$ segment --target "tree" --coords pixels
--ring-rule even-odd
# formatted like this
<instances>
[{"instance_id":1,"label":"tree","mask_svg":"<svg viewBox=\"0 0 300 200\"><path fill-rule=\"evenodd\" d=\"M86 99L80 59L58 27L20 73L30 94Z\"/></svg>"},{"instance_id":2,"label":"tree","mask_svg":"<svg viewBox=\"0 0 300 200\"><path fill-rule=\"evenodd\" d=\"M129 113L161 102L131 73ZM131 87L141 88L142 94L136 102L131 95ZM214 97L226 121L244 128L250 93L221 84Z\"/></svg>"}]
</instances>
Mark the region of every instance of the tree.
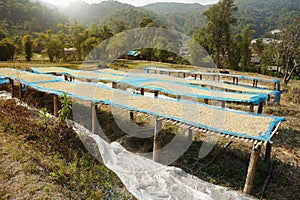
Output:
<instances>
[{"instance_id":1,"label":"tree","mask_svg":"<svg viewBox=\"0 0 300 200\"><path fill-rule=\"evenodd\" d=\"M6 61L11 59L12 61L14 56L15 50L15 45L14 47L12 40L11 42L9 38L5 38L0 41L0 61Z\"/></svg>"},{"instance_id":2,"label":"tree","mask_svg":"<svg viewBox=\"0 0 300 200\"><path fill-rule=\"evenodd\" d=\"M138 26L139 28L150 27L158 27L157 23L150 18L144 18L139 22Z\"/></svg>"},{"instance_id":3,"label":"tree","mask_svg":"<svg viewBox=\"0 0 300 200\"><path fill-rule=\"evenodd\" d=\"M293 23L288 26L287 26L282 35L279 42L278 43L280 53L281 51L283 69L284 69L284 84L288 84L294 73L295 72L299 69L300 65L300 32L299 34L300 26L300 18L293 20Z\"/></svg>"},{"instance_id":4,"label":"tree","mask_svg":"<svg viewBox=\"0 0 300 200\"><path fill-rule=\"evenodd\" d=\"M237 7L233 4L233 0L221 0L216 4L215 4L208 10L203 13L206 18L208 22L205 28L206 33L209 35L208 39L213 48L216 64L218 68L222 68L222 66L226 63L225 59L230 49L231 35L231 27L237 21L233 13L237 11Z\"/></svg>"},{"instance_id":5,"label":"tree","mask_svg":"<svg viewBox=\"0 0 300 200\"><path fill-rule=\"evenodd\" d=\"M25 55L26 61L30 61L32 57L32 47L33 43L29 35L25 35L22 39L22 45Z\"/></svg>"},{"instance_id":6,"label":"tree","mask_svg":"<svg viewBox=\"0 0 300 200\"><path fill-rule=\"evenodd\" d=\"M252 55L250 47L252 38L252 33L249 27L249 26L242 30L242 35L241 33L242 40L240 44L241 54L241 63L242 71L244 71L248 70L250 63L251 59L251 55Z\"/></svg>"},{"instance_id":7,"label":"tree","mask_svg":"<svg viewBox=\"0 0 300 200\"><path fill-rule=\"evenodd\" d=\"M99 43L99 39L98 39L94 37L90 37L84 41L81 45L81 46L83 52L83 56L86 57Z\"/></svg>"},{"instance_id":8,"label":"tree","mask_svg":"<svg viewBox=\"0 0 300 200\"><path fill-rule=\"evenodd\" d=\"M48 29L46 34L42 33L39 36L41 40L45 50L49 58L49 61L52 62L54 61L54 58L59 59L62 57L63 51L63 46L60 40L56 38L52 35L52 31Z\"/></svg>"}]
</instances>

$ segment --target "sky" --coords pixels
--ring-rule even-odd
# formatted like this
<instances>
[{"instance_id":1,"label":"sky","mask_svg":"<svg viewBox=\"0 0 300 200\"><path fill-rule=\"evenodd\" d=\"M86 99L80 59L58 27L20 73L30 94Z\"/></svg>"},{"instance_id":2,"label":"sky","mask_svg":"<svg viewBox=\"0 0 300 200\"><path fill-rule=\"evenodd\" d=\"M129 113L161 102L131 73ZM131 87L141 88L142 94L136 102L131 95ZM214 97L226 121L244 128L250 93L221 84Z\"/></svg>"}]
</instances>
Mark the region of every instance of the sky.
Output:
<instances>
[{"instance_id":1,"label":"sky","mask_svg":"<svg viewBox=\"0 0 300 200\"><path fill-rule=\"evenodd\" d=\"M141 6L152 3L157 2L170 2L189 3L199 3L203 5L216 3L219 0L117 0L120 2L130 4L136 6ZM54 5L61 6L65 6L76 1L77 0L40 0ZM81 0L88 3L99 3L104 0Z\"/></svg>"}]
</instances>

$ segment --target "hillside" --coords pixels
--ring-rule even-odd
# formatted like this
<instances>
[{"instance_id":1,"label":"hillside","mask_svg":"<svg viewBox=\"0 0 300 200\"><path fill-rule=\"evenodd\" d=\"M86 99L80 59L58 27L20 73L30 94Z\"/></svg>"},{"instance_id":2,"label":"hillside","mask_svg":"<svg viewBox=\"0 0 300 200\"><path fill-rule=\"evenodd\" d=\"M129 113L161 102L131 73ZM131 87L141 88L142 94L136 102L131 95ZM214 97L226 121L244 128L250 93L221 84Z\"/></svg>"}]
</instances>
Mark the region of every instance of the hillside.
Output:
<instances>
[{"instance_id":1,"label":"hillside","mask_svg":"<svg viewBox=\"0 0 300 200\"><path fill-rule=\"evenodd\" d=\"M66 16L68 16L71 21L75 20L80 23L89 24L93 22L97 22L107 16L111 14L112 12L124 9L131 9L135 8L135 7L128 4L124 4L116 1L104 1L100 3L94 4L90 4L78 1L74 3L73 3L66 7L63 11Z\"/></svg>"},{"instance_id":2,"label":"hillside","mask_svg":"<svg viewBox=\"0 0 300 200\"><path fill-rule=\"evenodd\" d=\"M118 21L123 23L127 26L131 27L132 28L137 28L140 21L145 18L150 18L154 20L158 25L166 25L166 21L165 23L162 18L153 12L150 11L142 8L131 8L127 9L117 10L100 20L100 23L103 24L107 24L111 25L116 21Z\"/></svg>"},{"instance_id":3,"label":"hillside","mask_svg":"<svg viewBox=\"0 0 300 200\"><path fill-rule=\"evenodd\" d=\"M208 7L197 3L192 4L180 3L170 3L160 2L162 3L157 3L149 4L145 6L142 7L149 10L150 10L158 14L167 14L173 13L192 12L200 12L206 9Z\"/></svg>"},{"instance_id":4,"label":"hillside","mask_svg":"<svg viewBox=\"0 0 300 200\"><path fill-rule=\"evenodd\" d=\"M28 0L21 0L23 1L16 0L12 0L8 1L4 0L5 1L0 1L0 37L26 34L32 32L40 32L50 28L54 28L59 23L67 23L67 17L61 13L57 9L53 9L43 6L37 2L31 2Z\"/></svg>"}]
</instances>

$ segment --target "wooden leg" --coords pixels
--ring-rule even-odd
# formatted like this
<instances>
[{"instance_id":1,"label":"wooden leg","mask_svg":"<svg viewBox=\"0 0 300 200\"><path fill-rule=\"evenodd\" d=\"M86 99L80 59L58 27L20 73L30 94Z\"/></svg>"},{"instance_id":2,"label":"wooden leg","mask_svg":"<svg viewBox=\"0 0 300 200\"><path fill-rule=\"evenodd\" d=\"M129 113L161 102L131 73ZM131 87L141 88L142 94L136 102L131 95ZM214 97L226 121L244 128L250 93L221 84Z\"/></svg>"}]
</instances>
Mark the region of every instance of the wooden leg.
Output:
<instances>
[{"instance_id":1,"label":"wooden leg","mask_svg":"<svg viewBox=\"0 0 300 200\"><path fill-rule=\"evenodd\" d=\"M112 88L116 89L117 87L117 83L116 82L112 82Z\"/></svg>"},{"instance_id":2,"label":"wooden leg","mask_svg":"<svg viewBox=\"0 0 300 200\"><path fill-rule=\"evenodd\" d=\"M140 94L143 95L144 95L144 88L141 88L140 90Z\"/></svg>"},{"instance_id":3,"label":"wooden leg","mask_svg":"<svg viewBox=\"0 0 300 200\"><path fill-rule=\"evenodd\" d=\"M254 105L252 104L250 104L250 111L249 109L250 112L254 112Z\"/></svg>"},{"instance_id":4,"label":"wooden leg","mask_svg":"<svg viewBox=\"0 0 300 200\"><path fill-rule=\"evenodd\" d=\"M58 96L56 95L53 96L54 108L54 116L57 117L58 117L58 104L59 104L58 100Z\"/></svg>"},{"instance_id":5,"label":"wooden leg","mask_svg":"<svg viewBox=\"0 0 300 200\"><path fill-rule=\"evenodd\" d=\"M11 87L11 95L13 98L14 88L14 80L10 79L9 80Z\"/></svg>"},{"instance_id":6,"label":"wooden leg","mask_svg":"<svg viewBox=\"0 0 300 200\"><path fill-rule=\"evenodd\" d=\"M21 100L22 99L22 95L23 93L22 92L23 88L23 84L21 82L19 85L19 99Z\"/></svg>"},{"instance_id":7,"label":"wooden leg","mask_svg":"<svg viewBox=\"0 0 300 200\"><path fill-rule=\"evenodd\" d=\"M134 118L134 114L131 110L130 112L130 118L133 122Z\"/></svg>"},{"instance_id":8,"label":"wooden leg","mask_svg":"<svg viewBox=\"0 0 300 200\"><path fill-rule=\"evenodd\" d=\"M257 113L261 114L263 111L263 102L261 102L258 107L258 109Z\"/></svg>"},{"instance_id":9,"label":"wooden leg","mask_svg":"<svg viewBox=\"0 0 300 200\"><path fill-rule=\"evenodd\" d=\"M193 132L191 131L194 131L190 128L189 127L188 133L188 137L189 141L193 141Z\"/></svg>"},{"instance_id":10,"label":"wooden leg","mask_svg":"<svg viewBox=\"0 0 300 200\"><path fill-rule=\"evenodd\" d=\"M221 107L224 108L226 107L226 102L224 101L221 102Z\"/></svg>"},{"instance_id":11,"label":"wooden leg","mask_svg":"<svg viewBox=\"0 0 300 200\"><path fill-rule=\"evenodd\" d=\"M158 98L158 91L154 91L154 98Z\"/></svg>"},{"instance_id":12,"label":"wooden leg","mask_svg":"<svg viewBox=\"0 0 300 200\"><path fill-rule=\"evenodd\" d=\"M272 144L268 142L266 146L266 148L264 160L265 162L269 162L271 159L271 154Z\"/></svg>"},{"instance_id":13,"label":"wooden leg","mask_svg":"<svg viewBox=\"0 0 300 200\"><path fill-rule=\"evenodd\" d=\"M154 136L153 151L153 161L159 161L159 154L160 144L160 140L161 136L160 133L159 133L162 127L163 118L158 119L157 117L155 120Z\"/></svg>"},{"instance_id":14,"label":"wooden leg","mask_svg":"<svg viewBox=\"0 0 300 200\"><path fill-rule=\"evenodd\" d=\"M254 146L251 153L250 161L249 163L247 175L244 187L243 192L247 194L251 194L253 187L256 173L258 161L259 161L259 157L261 148L261 145L257 145L259 146L255 149Z\"/></svg>"},{"instance_id":15,"label":"wooden leg","mask_svg":"<svg viewBox=\"0 0 300 200\"><path fill-rule=\"evenodd\" d=\"M97 107L96 104L92 103L91 104L92 118L92 132L94 135L97 131L97 116L96 111Z\"/></svg>"}]
</instances>

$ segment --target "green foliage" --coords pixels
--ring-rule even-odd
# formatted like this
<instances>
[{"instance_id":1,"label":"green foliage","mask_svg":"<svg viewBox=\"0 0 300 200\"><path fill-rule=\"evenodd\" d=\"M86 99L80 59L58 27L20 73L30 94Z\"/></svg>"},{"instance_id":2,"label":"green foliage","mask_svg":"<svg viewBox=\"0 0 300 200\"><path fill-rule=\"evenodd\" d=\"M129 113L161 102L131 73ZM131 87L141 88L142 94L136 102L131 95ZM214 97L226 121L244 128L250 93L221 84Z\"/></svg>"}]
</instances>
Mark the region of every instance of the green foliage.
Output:
<instances>
[{"instance_id":1,"label":"green foliage","mask_svg":"<svg viewBox=\"0 0 300 200\"><path fill-rule=\"evenodd\" d=\"M1 32L3 32L7 35L23 35L27 34L31 32L40 32L45 30L49 28L54 28L58 22L64 23L68 22L67 21L66 17L56 9L43 6L38 2L33 2L29 0L8 0L10 1L5 0L0 2L0 20Z\"/></svg>"},{"instance_id":2,"label":"green foliage","mask_svg":"<svg viewBox=\"0 0 300 200\"><path fill-rule=\"evenodd\" d=\"M50 114L47 109L48 108L43 107L45 108L42 108L39 115L42 123L43 125L47 126L48 121Z\"/></svg>"},{"instance_id":3,"label":"green foliage","mask_svg":"<svg viewBox=\"0 0 300 200\"><path fill-rule=\"evenodd\" d=\"M250 47L252 38L252 32L249 27L249 26L242 30L242 36L241 34L242 40L240 44L241 52L241 63L242 71L247 71L249 67L251 59L251 55L252 55Z\"/></svg>"},{"instance_id":4,"label":"green foliage","mask_svg":"<svg viewBox=\"0 0 300 200\"><path fill-rule=\"evenodd\" d=\"M30 37L29 35L25 35L22 39L22 45L25 55L26 61L30 61L32 57L32 48L33 42Z\"/></svg>"},{"instance_id":5,"label":"green foliage","mask_svg":"<svg viewBox=\"0 0 300 200\"><path fill-rule=\"evenodd\" d=\"M201 5L197 3L192 4L178 3L173 3L157 2L159 3L154 3L143 6L143 8L147 9L159 14L181 13L184 12L201 12L205 6Z\"/></svg>"},{"instance_id":6,"label":"green foliage","mask_svg":"<svg viewBox=\"0 0 300 200\"><path fill-rule=\"evenodd\" d=\"M15 51L15 47L12 41L8 38L5 38L0 41L0 61L2 61L13 60Z\"/></svg>"},{"instance_id":7,"label":"green foliage","mask_svg":"<svg viewBox=\"0 0 300 200\"><path fill-rule=\"evenodd\" d=\"M138 27L142 28L147 27L158 27L157 23L150 18L144 18L139 22Z\"/></svg>"},{"instance_id":8,"label":"green foliage","mask_svg":"<svg viewBox=\"0 0 300 200\"><path fill-rule=\"evenodd\" d=\"M72 103L70 97L69 98L65 92L61 98L60 97L61 108L58 112L58 119L62 122L63 122L68 119L71 113L72 107Z\"/></svg>"},{"instance_id":9,"label":"green foliage","mask_svg":"<svg viewBox=\"0 0 300 200\"><path fill-rule=\"evenodd\" d=\"M234 15L238 8L233 4L233 0L220 0L218 3L209 8L209 10L205 11L203 14L206 18L208 22L205 28L205 30L208 35L208 40L215 52L213 52L217 68L222 68L222 65L226 65L226 59L225 55L230 51L231 35L231 26L236 23L236 19Z\"/></svg>"}]
</instances>

